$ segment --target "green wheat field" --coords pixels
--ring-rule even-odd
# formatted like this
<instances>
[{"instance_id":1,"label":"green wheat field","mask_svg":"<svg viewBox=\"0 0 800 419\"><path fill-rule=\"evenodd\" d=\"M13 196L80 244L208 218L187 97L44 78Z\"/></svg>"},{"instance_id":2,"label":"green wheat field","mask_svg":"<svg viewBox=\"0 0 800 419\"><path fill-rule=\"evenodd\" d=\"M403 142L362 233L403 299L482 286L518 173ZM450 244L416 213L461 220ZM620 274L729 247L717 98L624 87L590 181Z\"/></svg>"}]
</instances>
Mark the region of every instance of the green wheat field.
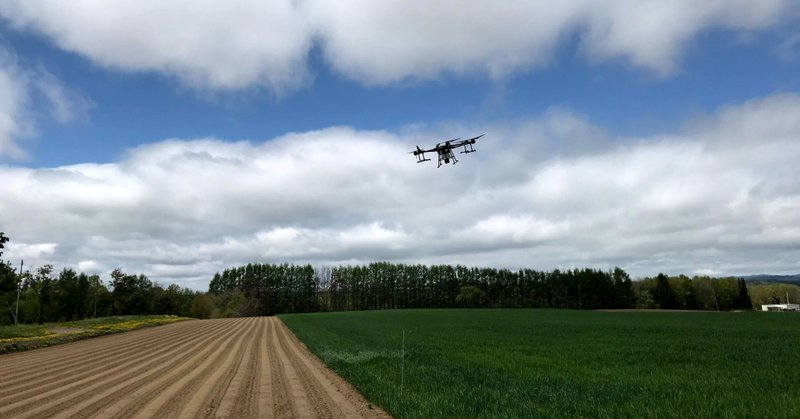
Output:
<instances>
[{"instance_id":1,"label":"green wheat field","mask_svg":"<svg viewBox=\"0 0 800 419\"><path fill-rule=\"evenodd\" d=\"M437 309L296 314L279 316L309 348L367 397L397 418L468 418L575 417L608 418L631 417L684 418L688 417L729 418L759 417L800 418L800 316L796 313L620 312L502 309L485 310Z\"/></svg>"}]
</instances>

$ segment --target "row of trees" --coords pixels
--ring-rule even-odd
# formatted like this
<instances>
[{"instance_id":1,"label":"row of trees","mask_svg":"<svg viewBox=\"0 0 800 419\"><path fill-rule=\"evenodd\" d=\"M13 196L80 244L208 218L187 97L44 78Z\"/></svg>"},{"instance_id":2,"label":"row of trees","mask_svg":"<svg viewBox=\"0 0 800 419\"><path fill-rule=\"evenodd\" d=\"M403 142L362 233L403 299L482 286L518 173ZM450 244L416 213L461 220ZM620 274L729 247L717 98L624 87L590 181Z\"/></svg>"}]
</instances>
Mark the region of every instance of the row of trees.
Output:
<instances>
[{"instance_id":1,"label":"row of trees","mask_svg":"<svg viewBox=\"0 0 800 419\"><path fill-rule=\"evenodd\" d=\"M706 310L724 311L753 309L753 305L746 282L742 279L659 275L634 281L620 268L607 271L584 269L545 272L528 269L513 270L444 265L425 266L380 262L362 266L348 266L313 268L309 265L251 264L218 272L210 282L209 293L217 303L216 316L261 315L288 312L366 310L406 308L494 307L517 308L563 308L586 309L623 308Z\"/></svg>"},{"instance_id":2,"label":"row of trees","mask_svg":"<svg viewBox=\"0 0 800 419\"><path fill-rule=\"evenodd\" d=\"M105 285L98 275L88 275L66 268L56 276L50 264L18 275L9 264L0 263L0 324L71 320L97 316L117 315L170 314L203 318L266 315L289 312L364 310L406 308L496 307L515 308L564 308L587 309L618 308L649 308L703 310L740 310L753 309L746 282L741 279L660 275L632 282L628 274L619 268L607 271L588 269L537 271L529 269L514 270L444 265L427 266L379 262L367 265L314 268L310 265L249 264L215 274L209 285L209 294L195 292L173 284L165 288L149 280L146 276L126 274L119 269L112 271L109 283ZM0 232L0 257L7 237Z\"/></svg>"},{"instance_id":3,"label":"row of trees","mask_svg":"<svg viewBox=\"0 0 800 419\"><path fill-rule=\"evenodd\" d=\"M129 275L119 269L113 270L109 284L104 283L98 275L89 275L66 268L56 275L51 265L44 265L34 271L16 272L9 263L2 262L3 249L9 238L0 231L0 325L20 323L67 321L114 315L137 315L164 314L206 318L210 317L214 308L212 300L204 293L196 292L173 284L165 288L150 281L145 275Z\"/></svg>"},{"instance_id":4,"label":"row of trees","mask_svg":"<svg viewBox=\"0 0 800 419\"><path fill-rule=\"evenodd\" d=\"M504 307L514 308L534 307L573 308L586 309L631 307L635 302L631 279L620 267L608 272L589 269L545 272L526 269L515 271L505 269L471 268L459 265L411 265L380 262L362 266L325 267L315 270L311 266L255 264L229 269L215 275L209 286L209 292L216 298L220 315L253 315L289 312L362 310L405 308Z\"/></svg>"},{"instance_id":5,"label":"row of trees","mask_svg":"<svg viewBox=\"0 0 800 419\"><path fill-rule=\"evenodd\" d=\"M684 275L669 277L663 274L654 277L650 277L634 282L633 290L636 298L637 308L648 308L727 311L732 310L749 310L753 308L752 300L745 280L737 278L713 278L706 276L697 276L690 278Z\"/></svg>"},{"instance_id":6,"label":"row of trees","mask_svg":"<svg viewBox=\"0 0 800 419\"><path fill-rule=\"evenodd\" d=\"M89 275L66 268L56 275L51 265L44 265L33 272L26 271L19 275L8 263L0 263L0 324L58 322L115 315L136 315L165 314L204 318L210 317L214 307L213 302L208 296L174 284L165 288L152 282L143 275L129 275L118 269L112 272L110 281L107 285L98 275Z\"/></svg>"},{"instance_id":7,"label":"row of trees","mask_svg":"<svg viewBox=\"0 0 800 419\"><path fill-rule=\"evenodd\" d=\"M753 305L757 307L763 304L778 304L790 302L795 303L800 302L800 283L793 284L791 283L777 283L764 282L757 284L752 284L748 287Z\"/></svg>"},{"instance_id":8,"label":"row of trees","mask_svg":"<svg viewBox=\"0 0 800 419\"><path fill-rule=\"evenodd\" d=\"M153 283L145 275L129 275L116 268L111 274L111 279L107 285L98 275L89 275L66 268L54 275L52 265L44 265L33 272L27 271L20 275L7 264L0 263L0 324L28 323L59 322L115 315L140 315L165 314L209 318L213 309L213 303L208 296L174 284L166 287Z\"/></svg>"},{"instance_id":9,"label":"row of trees","mask_svg":"<svg viewBox=\"0 0 800 419\"><path fill-rule=\"evenodd\" d=\"M270 315L279 313L306 312L320 311L320 307L317 295L319 282L311 265L302 266L285 264L249 264L237 268L227 269L213 277L209 285L209 293L215 297L218 308L216 315L223 317Z\"/></svg>"}]
</instances>

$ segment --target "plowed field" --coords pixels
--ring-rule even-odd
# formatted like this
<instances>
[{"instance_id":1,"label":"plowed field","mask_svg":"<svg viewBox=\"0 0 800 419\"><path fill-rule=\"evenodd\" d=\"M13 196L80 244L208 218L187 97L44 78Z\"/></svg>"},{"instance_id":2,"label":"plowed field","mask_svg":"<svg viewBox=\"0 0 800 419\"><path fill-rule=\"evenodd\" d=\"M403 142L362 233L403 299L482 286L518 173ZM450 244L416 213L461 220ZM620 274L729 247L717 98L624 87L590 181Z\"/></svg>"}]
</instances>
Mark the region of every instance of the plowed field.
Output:
<instances>
[{"instance_id":1,"label":"plowed field","mask_svg":"<svg viewBox=\"0 0 800 419\"><path fill-rule=\"evenodd\" d=\"M368 403L348 384L329 370L305 348L276 317L188 321L21 353L0 356L0 418L57 417L265 417L269 418L358 417L389 417L384 412Z\"/></svg>"}]
</instances>

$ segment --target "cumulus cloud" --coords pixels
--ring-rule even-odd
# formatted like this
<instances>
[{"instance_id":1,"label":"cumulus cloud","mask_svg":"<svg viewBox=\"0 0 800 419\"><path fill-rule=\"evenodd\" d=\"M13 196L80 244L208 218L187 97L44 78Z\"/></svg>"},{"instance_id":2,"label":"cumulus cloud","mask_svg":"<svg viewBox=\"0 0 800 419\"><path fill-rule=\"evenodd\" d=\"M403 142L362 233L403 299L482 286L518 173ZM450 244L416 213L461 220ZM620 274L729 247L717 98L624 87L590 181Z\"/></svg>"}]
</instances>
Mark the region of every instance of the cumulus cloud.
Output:
<instances>
[{"instance_id":1,"label":"cumulus cloud","mask_svg":"<svg viewBox=\"0 0 800 419\"><path fill-rule=\"evenodd\" d=\"M645 0L500 2L432 0L418 3L399 0L373 1L284 0L267 2L251 0L230 3L190 0L155 1L127 0L110 3L96 0L5 0L0 7L0 14L16 27L41 32L65 50L76 52L103 66L131 71L152 71L177 77L184 84L199 89L237 90L258 85L279 93L308 83L307 56L317 44L331 67L346 77L374 86L412 79L427 80L447 75L466 76L478 75L498 79L513 73L549 64L558 47L577 38L580 53L593 63L620 60L663 77L677 71L682 53L691 39L707 31L724 30L739 34L765 30L797 19L797 0L743 0L671 1Z\"/></svg>"},{"instance_id":2,"label":"cumulus cloud","mask_svg":"<svg viewBox=\"0 0 800 419\"><path fill-rule=\"evenodd\" d=\"M783 19L796 18L797 2L792 0L774 0L754 2L746 0L713 0L698 2L690 0L660 1L619 0L610 2L589 2L591 10L587 19L589 28L583 36L582 47L590 58L602 60L619 57L625 58L633 65L648 68L663 76L671 73L677 69L680 55L687 41L702 32L717 29L724 29L747 33L775 25Z\"/></svg>"},{"instance_id":3,"label":"cumulus cloud","mask_svg":"<svg viewBox=\"0 0 800 419\"><path fill-rule=\"evenodd\" d=\"M463 74L482 73L496 79L518 70L548 64L557 47L572 36L580 38L580 51L592 61L623 59L633 65L651 70L661 77L674 72L687 41L702 31L716 29L747 31L762 29L778 22L782 12L791 9L793 1L754 2L743 0L722 0L698 2L687 0L665 2L632 0L594 1L494 2L490 7L484 2L453 3L448 1L436 1L411 5L401 0L374 2L364 0L344 3L313 0L309 5L310 15L319 28L327 60L341 73L370 84L382 84L410 78L430 79L445 73Z\"/></svg>"},{"instance_id":4,"label":"cumulus cloud","mask_svg":"<svg viewBox=\"0 0 800 419\"><path fill-rule=\"evenodd\" d=\"M277 91L298 85L304 80L306 55L311 45L311 30L291 0L222 2L213 1L177 0L167 2L151 0L135 0L110 3L101 1L81 0L68 3L44 0L40 1L4 1L0 13L19 28L32 28L49 36L61 48L79 53L103 66L132 71L155 71L176 76L189 86L200 88L238 89L253 85L262 85Z\"/></svg>"},{"instance_id":5,"label":"cumulus cloud","mask_svg":"<svg viewBox=\"0 0 800 419\"><path fill-rule=\"evenodd\" d=\"M442 137L438 128L403 134L338 127L287 135L265 141L228 142L217 139L167 140L134 148L119 162L36 169L0 167L0 220L11 239L5 257L26 259L26 263L76 266L94 272L119 266L129 271L146 273L153 279L203 289L215 271L246 262L355 263L377 260L541 268L588 266L606 269L618 265L635 274L716 272L720 274L787 273L800 269L800 170L800 96L778 95L727 107L681 131L646 138L620 139L563 108L511 124L459 127L463 134L487 132L477 145L479 152L465 156L458 164L437 169L435 164L417 164L407 151ZM570 138L591 146L571 147Z\"/></svg>"}]
</instances>

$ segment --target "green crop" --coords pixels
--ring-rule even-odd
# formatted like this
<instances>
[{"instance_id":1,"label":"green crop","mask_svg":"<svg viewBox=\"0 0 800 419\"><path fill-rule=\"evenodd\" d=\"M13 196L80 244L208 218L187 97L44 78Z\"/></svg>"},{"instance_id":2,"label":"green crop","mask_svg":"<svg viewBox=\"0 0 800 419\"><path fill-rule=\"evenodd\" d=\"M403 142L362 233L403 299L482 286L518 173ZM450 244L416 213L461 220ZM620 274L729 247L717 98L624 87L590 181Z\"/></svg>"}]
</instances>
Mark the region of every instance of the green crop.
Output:
<instances>
[{"instance_id":1,"label":"green crop","mask_svg":"<svg viewBox=\"0 0 800 419\"><path fill-rule=\"evenodd\" d=\"M407 310L298 314L279 316L307 346L369 399L397 417L422 418L621 417L714 417L800 417L800 316L792 313L732 313L602 312L558 310L497 310ZM405 330L405 349L400 342ZM401 364L403 385L401 395Z\"/></svg>"}]
</instances>

